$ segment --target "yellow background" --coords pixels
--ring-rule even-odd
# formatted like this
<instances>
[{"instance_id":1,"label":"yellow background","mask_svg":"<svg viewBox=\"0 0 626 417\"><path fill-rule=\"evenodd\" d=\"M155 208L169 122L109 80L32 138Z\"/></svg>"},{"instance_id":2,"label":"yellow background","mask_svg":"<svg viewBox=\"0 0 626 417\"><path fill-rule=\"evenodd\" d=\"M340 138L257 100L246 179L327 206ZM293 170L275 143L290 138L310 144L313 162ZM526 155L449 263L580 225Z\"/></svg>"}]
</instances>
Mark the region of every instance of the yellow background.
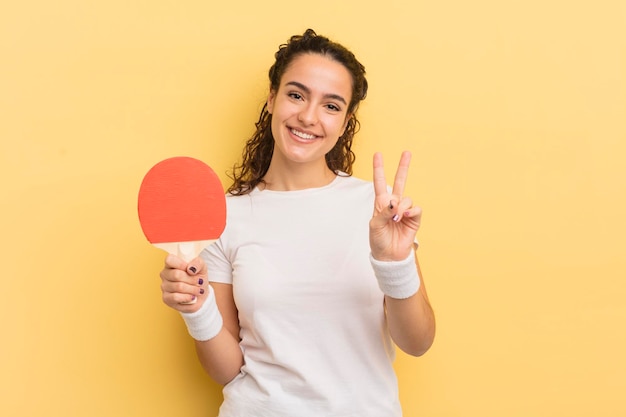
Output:
<instances>
[{"instance_id":1,"label":"yellow background","mask_svg":"<svg viewBox=\"0 0 626 417\"><path fill-rule=\"evenodd\" d=\"M357 139L357 176L369 178L371 153L383 150L391 177L401 149L415 153L407 193L425 209L419 257L438 320L438 334L432 350L420 360L399 355L397 365L405 416L626 416L626 220L626 1L566 1L348 1L128 1L28 0L0 5L0 152L2 257L1 275L0 416L215 416L221 392L201 371L180 318L161 303L158 274L165 255L145 242L136 217L136 194L143 174L159 160L176 155L196 156L213 166L226 184L226 172L239 157L267 91L266 73L278 44L309 26L349 46L367 67L371 90L361 110L362 131Z\"/></svg>"}]
</instances>

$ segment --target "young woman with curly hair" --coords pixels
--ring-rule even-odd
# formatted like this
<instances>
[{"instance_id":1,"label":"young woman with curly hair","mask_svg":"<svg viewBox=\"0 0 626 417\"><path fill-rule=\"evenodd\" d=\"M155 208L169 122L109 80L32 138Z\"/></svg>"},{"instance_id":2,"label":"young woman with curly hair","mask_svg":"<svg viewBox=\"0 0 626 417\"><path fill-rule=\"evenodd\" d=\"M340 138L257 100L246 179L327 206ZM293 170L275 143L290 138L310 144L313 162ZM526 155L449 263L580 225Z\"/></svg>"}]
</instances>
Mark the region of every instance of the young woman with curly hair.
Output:
<instances>
[{"instance_id":1,"label":"young woman with curly hair","mask_svg":"<svg viewBox=\"0 0 626 417\"><path fill-rule=\"evenodd\" d=\"M434 339L435 322L416 258L416 234L421 222L421 209L403 194L410 160L408 151L402 154L393 186L387 187L380 153L373 156L373 182L351 176L355 156L351 148L359 123L355 114L368 89L364 67L347 48L309 30L302 35L294 36L275 53L276 60L269 71L269 93L252 137L246 144L241 163L233 167L233 182L227 193L227 225L220 239L189 264L170 254L161 273L164 303L181 313L196 344L199 361L210 376L225 387L219 417L401 417L396 377L392 365L395 346L412 355L419 356L429 349Z\"/></svg>"}]
</instances>

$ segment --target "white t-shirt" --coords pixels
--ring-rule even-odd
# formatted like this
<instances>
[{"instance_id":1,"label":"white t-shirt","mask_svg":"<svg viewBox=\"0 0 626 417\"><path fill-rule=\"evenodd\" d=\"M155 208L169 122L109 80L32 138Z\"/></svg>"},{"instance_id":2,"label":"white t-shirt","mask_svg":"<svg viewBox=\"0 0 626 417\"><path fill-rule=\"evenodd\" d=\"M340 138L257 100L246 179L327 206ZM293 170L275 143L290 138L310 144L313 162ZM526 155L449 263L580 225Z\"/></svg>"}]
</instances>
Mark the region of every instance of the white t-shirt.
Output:
<instances>
[{"instance_id":1,"label":"white t-shirt","mask_svg":"<svg viewBox=\"0 0 626 417\"><path fill-rule=\"evenodd\" d=\"M235 302L239 313L241 345L245 362L240 374L224 387L224 399L219 417L398 417L402 415L398 397L397 380L392 366L394 347L389 335L384 314L383 295L378 286L369 261L369 221L373 213L374 195L373 184L353 177L338 176L330 185L319 188L285 192L256 189L248 195L227 197L227 226L219 241L205 250L202 255L207 264L210 281L232 284Z\"/></svg>"}]
</instances>

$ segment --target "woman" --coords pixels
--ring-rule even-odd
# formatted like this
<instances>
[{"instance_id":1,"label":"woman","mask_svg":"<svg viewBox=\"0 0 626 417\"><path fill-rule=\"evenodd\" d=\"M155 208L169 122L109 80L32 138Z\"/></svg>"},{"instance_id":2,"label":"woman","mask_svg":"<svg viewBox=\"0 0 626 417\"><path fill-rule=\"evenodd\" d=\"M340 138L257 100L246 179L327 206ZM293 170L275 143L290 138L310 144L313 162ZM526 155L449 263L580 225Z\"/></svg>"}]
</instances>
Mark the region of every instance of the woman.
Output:
<instances>
[{"instance_id":1,"label":"woman","mask_svg":"<svg viewBox=\"0 0 626 417\"><path fill-rule=\"evenodd\" d=\"M234 167L234 182L227 194L228 213L227 226L219 241L204 250L200 257L188 263L170 255L161 274L164 303L181 312L195 343L200 362L212 379L226 386L219 417L294 417L321 416L396 417L402 415L393 367L394 345L415 357L427 352L433 341L436 326L415 256L415 239L422 213L403 193L411 154L403 152L392 189L387 188L381 154L373 156L374 183L352 177L352 139L359 126L355 111L368 92L364 68L346 48L308 30L280 47L269 73L270 91L253 136L247 143L241 165Z\"/></svg>"}]
</instances>

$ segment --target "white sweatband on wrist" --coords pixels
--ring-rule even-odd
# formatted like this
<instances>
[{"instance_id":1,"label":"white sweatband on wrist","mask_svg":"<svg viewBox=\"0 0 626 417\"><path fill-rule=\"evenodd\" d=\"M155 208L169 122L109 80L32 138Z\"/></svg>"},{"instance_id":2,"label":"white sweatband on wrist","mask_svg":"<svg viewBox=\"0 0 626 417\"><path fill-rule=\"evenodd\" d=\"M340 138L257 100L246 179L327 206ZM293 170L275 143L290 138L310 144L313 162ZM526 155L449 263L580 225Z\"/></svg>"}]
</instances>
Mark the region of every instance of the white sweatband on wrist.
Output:
<instances>
[{"instance_id":1,"label":"white sweatband on wrist","mask_svg":"<svg viewBox=\"0 0 626 417\"><path fill-rule=\"evenodd\" d=\"M213 289L209 284L208 286L208 294L206 299L201 307L198 311L191 313L181 313L187 327L189 333L195 340L204 341L214 338L221 330L223 323L222 317L218 309Z\"/></svg>"},{"instance_id":2,"label":"white sweatband on wrist","mask_svg":"<svg viewBox=\"0 0 626 417\"><path fill-rule=\"evenodd\" d=\"M406 299L417 293L420 286L420 281L415 262L415 255L412 249L406 260L398 261L378 261L370 254L370 261L380 288L384 294L390 297L398 299Z\"/></svg>"}]
</instances>

